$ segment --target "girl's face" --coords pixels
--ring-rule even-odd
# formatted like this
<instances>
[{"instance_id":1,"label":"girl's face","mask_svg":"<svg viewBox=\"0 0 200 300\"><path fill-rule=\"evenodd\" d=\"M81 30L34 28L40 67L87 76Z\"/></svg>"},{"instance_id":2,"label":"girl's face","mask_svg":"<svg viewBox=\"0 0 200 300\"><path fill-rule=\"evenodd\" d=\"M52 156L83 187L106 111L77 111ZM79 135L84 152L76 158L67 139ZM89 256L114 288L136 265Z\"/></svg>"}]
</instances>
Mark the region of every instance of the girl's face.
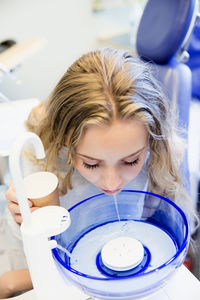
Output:
<instances>
[{"instance_id":1,"label":"girl's face","mask_svg":"<svg viewBox=\"0 0 200 300\"><path fill-rule=\"evenodd\" d=\"M148 133L146 127L136 120L117 120L112 125L106 126L91 125L87 128L82 137L75 150L75 165L81 175L104 192L107 194L117 194L123 187L125 185L137 176L141 169L144 163L147 151L148 141Z\"/></svg>"}]
</instances>

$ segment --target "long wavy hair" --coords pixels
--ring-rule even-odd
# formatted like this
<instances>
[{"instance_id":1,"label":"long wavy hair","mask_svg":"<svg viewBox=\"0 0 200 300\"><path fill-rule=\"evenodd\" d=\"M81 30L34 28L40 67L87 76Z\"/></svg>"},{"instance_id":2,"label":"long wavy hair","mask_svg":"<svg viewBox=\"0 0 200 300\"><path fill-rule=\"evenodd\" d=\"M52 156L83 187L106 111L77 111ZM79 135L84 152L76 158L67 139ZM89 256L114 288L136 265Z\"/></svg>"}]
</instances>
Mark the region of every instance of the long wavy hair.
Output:
<instances>
[{"instance_id":1,"label":"long wavy hair","mask_svg":"<svg viewBox=\"0 0 200 300\"><path fill-rule=\"evenodd\" d=\"M163 195L169 197L174 200L178 197L183 199L188 199L183 187L181 178L179 173L180 161L180 154L177 150L177 144L181 145L181 140L178 135L173 116L169 108L169 102L163 93L161 88L152 75L150 64L143 62L135 55L123 50L119 50L108 48L103 48L84 55L73 63L58 83L49 98L45 101L41 103L39 108L33 110L26 123L28 130L35 132L41 139L47 153L47 157L44 163L43 168L47 170L59 173L59 168L63 169L63 163L59 166L57 158L61 149L67 142L68 150L66 159L67 171L61 181L61 193L65 194L67 190L72 188L71 179L74 169L74 157L76 146L80 140L83 133L90 124L96 124L102 126L108 125L117 119L124 120L137 119L144 123L149 133L149 147L150 153L147 165L148 169L149 183L148 190L152 192L157 191Z\"/></svg>"}]
</instances>

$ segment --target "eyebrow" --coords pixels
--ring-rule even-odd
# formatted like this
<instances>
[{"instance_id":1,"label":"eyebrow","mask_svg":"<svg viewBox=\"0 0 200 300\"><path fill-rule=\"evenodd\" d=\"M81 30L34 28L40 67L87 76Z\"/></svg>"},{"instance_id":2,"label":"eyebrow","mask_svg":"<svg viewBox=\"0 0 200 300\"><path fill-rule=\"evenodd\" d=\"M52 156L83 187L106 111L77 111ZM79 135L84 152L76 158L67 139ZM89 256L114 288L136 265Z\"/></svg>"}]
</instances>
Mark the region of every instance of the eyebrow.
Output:
<instances>
[{"instance_id":1,"label":"eyebrow","mask_svg":"<svg viewBox=\"0 0 200 300\"><path fill-rule=\"evenodd\" d=\"M121 159L122 160L123 160L136 155L141 152L147 147L145 145L144 147L133 153ZM102 161L101 159L96 158L85 155L80 153L76 153L76 155L86 158L91 160Z\"/></svg>"}]
</instances>

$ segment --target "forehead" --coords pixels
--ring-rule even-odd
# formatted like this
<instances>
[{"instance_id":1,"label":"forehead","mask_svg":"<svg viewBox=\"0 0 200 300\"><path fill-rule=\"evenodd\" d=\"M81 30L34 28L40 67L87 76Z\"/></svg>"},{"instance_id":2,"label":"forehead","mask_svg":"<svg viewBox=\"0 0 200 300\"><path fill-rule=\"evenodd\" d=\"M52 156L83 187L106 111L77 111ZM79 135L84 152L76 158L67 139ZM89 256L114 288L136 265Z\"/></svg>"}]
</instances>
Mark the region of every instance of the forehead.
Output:
<instances>
[{"instance_id":1,"label":"forehead","mask_svg":"<svg viewBox=\"0 0 200 300\"><path fill-rule=\"evenodd\" d=\"M147 146L148 137L148 133L146 128L144 124L136 120L118 120L109 125L104 126L94 125L89 125L85 131L78 144L76 148L76 152L87 155L93 157L97 157L100 159L104 159L116 155L120 157L124 157L129 155L133 153L146 146Z\"/></svg>"}]
</instances>

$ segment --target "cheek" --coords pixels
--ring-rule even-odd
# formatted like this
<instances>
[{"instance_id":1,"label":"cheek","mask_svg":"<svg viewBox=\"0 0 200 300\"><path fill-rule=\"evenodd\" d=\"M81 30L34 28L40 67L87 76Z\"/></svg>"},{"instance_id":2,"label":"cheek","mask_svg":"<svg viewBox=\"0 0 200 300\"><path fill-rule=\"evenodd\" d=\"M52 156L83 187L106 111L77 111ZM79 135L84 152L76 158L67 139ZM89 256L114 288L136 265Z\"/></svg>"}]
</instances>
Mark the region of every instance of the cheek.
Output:
<instances>
[{"instance_id":1,"label":"cheek","mask_svg":"<svg viewBox=\"0 0 200 300\"><path fill-rule=\"evenodd\" d=\"M97 169L93 170L88 169L84 167L82 163L78 162L75 165L76 169L78 170L81 175L89 181L93 183L97 182L100 176Z\"/></svg>"},{"instance_id":2,"label":"cheek","mask_svg":"<svg viewBox=\"0 0 200 300\"><path fill-rule=\"evenodd\" d=\"M123 171L123 177L124 179L129 181L133 179L137 176L141 169L141 167L137 166L133 167L125 167Z\"/></svg>"},{"instance_id":3,"label":"cheek","mask_svg":"<svg viewBox=\"0 0 200 300\"><path fill-rule=\"evenodd\" d=\"M129 181L135 178L140 172L143 166L145 158L141 160L137 165L133 166L124 166L123 169L123 178L127 181Z\"/></svg>"}]
</instances>

